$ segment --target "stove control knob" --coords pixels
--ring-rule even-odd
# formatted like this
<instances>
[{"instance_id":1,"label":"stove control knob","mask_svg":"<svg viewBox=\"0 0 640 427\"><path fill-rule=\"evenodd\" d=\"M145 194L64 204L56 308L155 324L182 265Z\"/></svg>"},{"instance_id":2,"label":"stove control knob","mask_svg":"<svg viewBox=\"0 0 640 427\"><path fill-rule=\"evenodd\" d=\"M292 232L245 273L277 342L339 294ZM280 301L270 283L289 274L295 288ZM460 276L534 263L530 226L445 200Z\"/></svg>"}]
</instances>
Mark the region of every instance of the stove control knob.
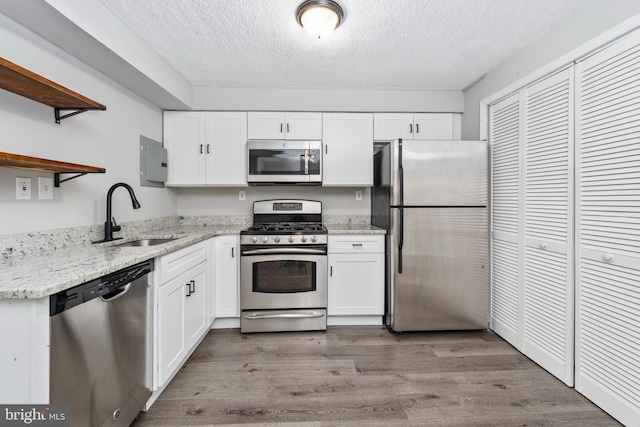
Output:
<instances>
[{"instance_id":1,"label":"stove control knob","mask_svg":"<svg viewBox=\"0 0 640 427\"><path fill-rule=\"evenodd\" d=\"M264 236L263 238L263 242L266 243L267 243L269 239L268 236Z\"/></svg>"},{"instance_id":2,"label":"stove control knob","mask_svg":"<svg viewBox=\"0 0 640 427\"><path fill-rule=\"evenodd\" d=\"M303 242L303 243L307 241L307 240L306 236L302 236L301 238L301 242Z\"/></svg>"},{"instance_id":3,"label":"stove control knob","mask_svg":"<svg viewBox=\"0 0 640 427\"><path fill-rule=\"evenodd\" d=\"M280 241L280 237L276 236L274 239L275 243L279 243Z\"/></svg>"},{"instance_id":4,"label":"stove control knob","mask_svg":"<svg viewBox=\"0 0 640 427\"><path fill-rule=\"evenodd\" d=\"M311 238L311 242L315 243L317 240L317 236L312 236Z\"/></svg>"},{"instance_id":5,"label":"stove control knob","mask_svg":"<svg viewBox=\"0 0 640 427\"><path fill-rule=\"evenodd\" d=\"M253 243L257 243L258 239L255 235L252 239L252 241Z\"/></svg>"},{"instance_id":6,"label":"stove control knob","mask_svg":"<svg viewBox=\"0 0 640 427\"><path fill-rule=\"evenodd\" d=\"M289 243L293 243L294 242L294 238L293 236L289 236L287 240L288 240Z\"/></svg>"}]
</instances>

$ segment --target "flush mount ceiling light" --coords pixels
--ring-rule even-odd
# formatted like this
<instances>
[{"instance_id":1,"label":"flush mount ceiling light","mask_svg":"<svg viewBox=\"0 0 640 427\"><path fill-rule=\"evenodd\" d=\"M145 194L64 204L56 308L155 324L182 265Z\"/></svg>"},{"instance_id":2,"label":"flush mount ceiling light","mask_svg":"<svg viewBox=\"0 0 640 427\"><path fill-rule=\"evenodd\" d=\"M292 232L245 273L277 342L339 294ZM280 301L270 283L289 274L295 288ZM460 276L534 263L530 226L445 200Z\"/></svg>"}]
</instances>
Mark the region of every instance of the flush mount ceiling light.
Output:
<instances>
[{"instance_id":1,"label":"flush mount ceiling light","mask_svg":"<svg viewBox=\"0 0 640 427\"><path fill-rule=\"evenodd\" d=\"M344 17L343 9L334 0L305 0L298 8L296 13L297 21L304 29L308 33L314 37L321 38L328 35L341 24Z\"/></svg>"}]
</instances>

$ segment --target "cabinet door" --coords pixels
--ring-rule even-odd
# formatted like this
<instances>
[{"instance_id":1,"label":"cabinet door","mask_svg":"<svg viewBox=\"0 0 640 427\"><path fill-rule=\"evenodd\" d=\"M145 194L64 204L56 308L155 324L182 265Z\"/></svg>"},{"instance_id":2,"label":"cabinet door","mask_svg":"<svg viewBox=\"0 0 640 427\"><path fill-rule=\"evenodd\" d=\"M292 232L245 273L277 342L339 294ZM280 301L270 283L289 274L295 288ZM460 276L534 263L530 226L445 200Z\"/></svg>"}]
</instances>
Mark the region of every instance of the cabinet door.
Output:
<instances>
[{"instance_id":1,"label":"cabinet door","mask_svg":"<svg viewBox=\"0 0 640 427\"><path fill-rule=\"evenodd\" d=\"M489 131L492 154L492 184L491 247L491 329L517 348L521 348L519 342L522 326L520 304L522 300L520 247L521 225L520 203L521 199L521 165L520 144L521 138L520 95L516 94L490 107L490 116Z\"/></svg>"},{"instance_id":2,"label":"cabinet door","mask_svg":"<svg viewBox=\"0 0 640 427\"><path fill-rule=\"evenodd\" d=\"M576 283L576 389L625 425L632 426L640 425L640 272L640 103L640 33L636 32L576 64L576 111L577 226Z\"/></svg>"},{"instance_id":3,"label":"cabinet door","mask_svg":"<svg viewBox=\"0 0 640 427\"><path fill-rule=\"evenodd\" d=\"M179 276L159 288L158 303L158 371L159 387L163 386L175 370L178 369L187 351L187 338L185 333L186 307L186 294L187 288L184 276Z\"/></svg>"},{"instance_id":4,"label":"cabinet door","mask_svg":"<svg viewBox=\"0 0 640 427\"><path fill-rule=\"evenodd\" d=\"M323 143L324 147L323 164L323 186L373 186L373 113L328 113L323 115Z\"/></svg>"},{"instance_id":5,"label":"cabinet door","mask_svg":"<svg viewBox=\"0 0 640 427\"><path fill-rule=\"evenodd\" d=\"M574 317L573 306L573 209L573 68L569 68L525 89L524 144L524 207L525 239L524 262L524 338L523 353L567 384L573 386Z\"/></svg>"},{"instance_id":6,"label":"cabinet door","mask_svg":"<svg viewBox=\"0 0 640 427\"><path fill-rule=\"evenodd\" d=\"M187 341L186 347L189 351L208 330L207 305L206 285L207 273L207 262L200 264L189 272L185 280L186 296L185 313L186 317L185 322L185 337Z\"/></svg>"},{"instance_id":7,"label":"cabinet door","mask_svg":"<svg viewBox=\"0 0 640 427\"><path fill-rule=\"evenodd\" d=\"M413 113L374 113L374 139L377 141L387 141L401 138L404 139L414 139Z\"/></svg>"},{"instance_id":8,"label":"cabinet door","mask_svg":"<svg viewBox=\"0 0 640 427\"><path fill-rule=\"evenodd\" d=\"M361 254L330 254L328 258L329 267L328 300L327 315L384 315L384 253L363 253Z\"/></svg>"},{"instance_id":9,"label":"cabinet door","mask_svg":"<svg viewBox=\"0 0 640 427\"><path fill-rule=\"evenodd\" d=\"M206 185L247 186L246 161L247 119L247 112L206 112Z\"/></svg>"},{"instance_id":10,"label":"cabinet door","mask_svg":"<svg viewBox=\"0 0 640 427\"><path fill-rule=\"evenodd\" d=\"M166 185L192 185L205 183L205 116L205 112L179 112L169 111L164 113L164 145L168 153L168 175Z\"/></svg>"},{"instance_id":11,"label":"cabinet door","mask_svg":"<svg viewBox=\"0 0 640 427\"><path fill-rule=\"evenodd\" d=\"M215 245L216 239L212 238L207 241L208 259L208 273L206 285L207 302L208 324L210 327L216 319L216 274Z\"/></svg>"},{"instance_id":12,"label":"cabinet door","mask_svg":"<svg viewBox=\"0 0 640 427\"><path fill-rule=\"evenodd\" d=\"M285 129L286 139L299 140L322 140L322 113L296 112L288 112L285 117L286 122Z\"/></svg>"},{"instance_id":13,"label":"cabinet door","mask_svg":"<svg viewBox=\"0 0 640 427\"><path fill-rule=\"evenodd\" d=\"M453 114L449 113L424 113L422 114L414 114L414 139L437 140L452 140L454 135L454 125Z\"/></svg>"},{"instance_id":14,"label":"cabinet door","mask_svg":"<svg viewBox=\"0 0 640 427\"><path fill-rule=\"evenodd\" d=\"M220 318L239 317L239 271L238 236L215 236L216 284L216 317Z\"/></svg>"},{"instance_id":15,"label":"cabinet door","mask_svg":"<svg viewBox=\"0 0 640 427\"><path fill-rule=\"evenodd\" d=\"M248 139L253 140L258 139L285 139L285 112L248 112Z\"/></svg>"}]
</instances>

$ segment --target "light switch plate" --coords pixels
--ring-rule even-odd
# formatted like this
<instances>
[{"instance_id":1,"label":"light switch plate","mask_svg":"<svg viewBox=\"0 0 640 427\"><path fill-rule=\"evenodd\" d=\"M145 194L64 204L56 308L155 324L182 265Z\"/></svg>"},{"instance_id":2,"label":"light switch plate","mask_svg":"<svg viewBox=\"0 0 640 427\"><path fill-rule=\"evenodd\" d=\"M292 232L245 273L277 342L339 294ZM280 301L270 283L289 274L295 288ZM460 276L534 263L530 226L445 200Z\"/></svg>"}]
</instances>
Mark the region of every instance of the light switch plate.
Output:
<instances>
[{"instance_id":1,"label":"light switch plate","mask_svg":"<svg viewBox=\"0 0 640 427\"><path fill-rule=\"evenodd\" d=\"M31 178L16 177L16 200L31 200Z\"/></svg>"},{"instance_id":2,"label":"light switch plate","mask_svg":"<svg viewBox=\"0 0 640 427\"><path fill-rule=\"evenodd\" d=\"M47 177L38 177L38 198L44 200L49 199L53 199L53 178Z\"/></svg>"}]
</instances>

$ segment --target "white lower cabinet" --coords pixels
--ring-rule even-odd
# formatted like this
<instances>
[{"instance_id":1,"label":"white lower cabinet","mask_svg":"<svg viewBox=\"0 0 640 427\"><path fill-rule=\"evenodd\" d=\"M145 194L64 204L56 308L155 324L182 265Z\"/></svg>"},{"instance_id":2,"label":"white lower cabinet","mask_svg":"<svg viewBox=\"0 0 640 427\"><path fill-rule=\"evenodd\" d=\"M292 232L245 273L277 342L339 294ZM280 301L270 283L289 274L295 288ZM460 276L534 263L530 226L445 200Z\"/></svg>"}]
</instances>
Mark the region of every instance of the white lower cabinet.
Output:
<instances>
[{"instance_id":1,"label":"white lower cabinet","mask_svg":"<svg viewBox=\"0 0 640 427\"><path fill-rule=\"evenodd\" d=\"M329 272L328 283L328 316L380 316L384 315L384 284L385 280L384 255L384 236L350 235L329 236L328 257Z\"/></svg>"},{"instance_id":2,"label":"white lower cabinet","mask_svg":"<svg viewBox=\"0 0 640 427\"><path fill-rule=\"evenodd\" d=\"M207 296L208 278L208 266L205 243L200 243L165 256L159 259L157 313L157 386L162 387L182 365L191 352L208 330L209 325L208 318ZM182 268L162 269L168 265L182 265Z\"/></svg>"},{"instance_id":3,"label":"white lower cabinet","mask_svg":"<svg viewBox=\"0 0 640 427\"><path fill-rule=\"evenodd\" d=\"M225 235L214 237L215 251L215 289L216 293L215 298L215 318L236 318L240 316L239 301L239 250L238 252L239 239L237 235Z\"/></svg>"}]
</instances>

